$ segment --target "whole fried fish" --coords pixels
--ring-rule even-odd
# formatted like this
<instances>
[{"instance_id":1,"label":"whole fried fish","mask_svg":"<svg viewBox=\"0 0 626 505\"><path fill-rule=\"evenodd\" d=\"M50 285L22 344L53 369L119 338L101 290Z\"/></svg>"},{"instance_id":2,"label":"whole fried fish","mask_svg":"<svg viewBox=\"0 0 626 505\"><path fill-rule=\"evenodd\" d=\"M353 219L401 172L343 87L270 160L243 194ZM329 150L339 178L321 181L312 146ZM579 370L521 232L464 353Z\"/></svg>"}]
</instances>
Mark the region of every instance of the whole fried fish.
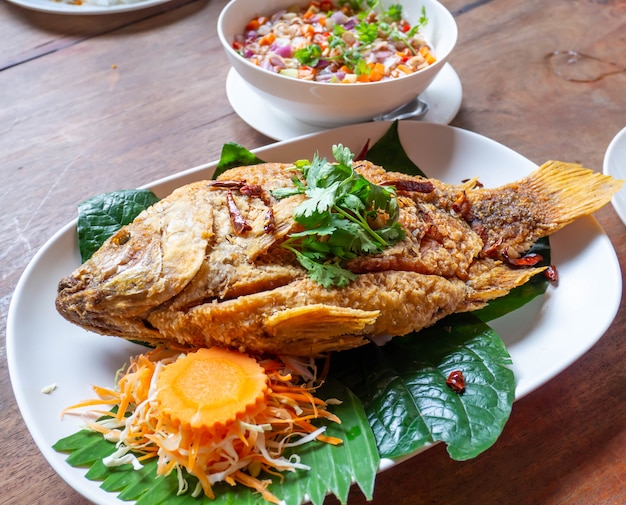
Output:
<instances>
[{"instance_id":1,"label":"whole fried fish","mask_svg":"<svg viewBox=\"0 0 626 505\"><path fill-rule=\"evenodd\" d=\"M180 188L139 215L134 222L118 231L84 264L59 282L56 308L66 319L91 331L159 345L201 347L219 345L249 352L314 356L327 351L354 348L376 338L404 335L431 325L448 314L475 310L526 282L543 268L519 268L520 257L535 241L604 206L623 183L575 164L550 161L522 180L491 190L473 180L457 185L388 171L365 161L355 163L355 170L375 185L395 185L405 239L379 254L356 257L345 266L358 275L347 287L327 289L312 281L291 252L279 246L291 232L299 230L292 213L305 196L297 195L277 201L269 191L293 186L293 165L270 163L231 169L214 181L195 182Z\"/></svg>"}]
</instances>

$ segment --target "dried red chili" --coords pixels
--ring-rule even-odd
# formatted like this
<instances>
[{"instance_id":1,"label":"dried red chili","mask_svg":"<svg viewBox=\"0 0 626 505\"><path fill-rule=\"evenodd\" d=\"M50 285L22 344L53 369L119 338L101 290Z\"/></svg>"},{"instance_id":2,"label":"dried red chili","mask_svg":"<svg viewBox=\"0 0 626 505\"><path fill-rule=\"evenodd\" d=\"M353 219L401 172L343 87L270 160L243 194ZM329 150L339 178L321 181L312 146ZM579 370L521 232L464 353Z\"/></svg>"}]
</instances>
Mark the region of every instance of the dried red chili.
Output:
<instances>
[{"instance_id":1,"label":"dried red chili","mask_svg":"<svg viewBox=\"0 0 626 505\"><path fill-rule=\"evenodd\" d=\"M494 242L488 245L487 243L488 237L487 231L482 225L475 227L477 232L485 244L481 253L483 257L494 258L498 257L499 248L502 244L503 240L501 237Z\"/></svg>"},{"instance_id":2,"label":"dried red chili","mask_svg":"<svg viewBox=\"0 0 626 505\"><path fill-rule=\"evenodd\" d=\"M471 219L471 206L466 194L464 190L456 199L453 203L452 206L453 211L460 215L464 219L467 221Z\"/></svg>"},{"instance_id":3,"label":"dried red chili","mask_svg":"<svg viewBox=\"0 0 626 505\"><path fill-rule=\"evenodd\" d=\"M554 282L558 282L558 272L556 266L552 265L551 265L544 271L544 275L548 278L549 281Z\"/></svg>"},{"instance_id":4,"label":"dried red chili","mask_svg":"<svg viewBox=\"0 0 626 505\"><path fill-rule=\"evenodd\" d=\"M226 180L222 180L218 181L212 181L208 183L211 187L227 189L239 189L247 185L245 180L238 181Z\"/></svg>"},{"instance_id":5,"label":"dried red chili","mask_svg":"<svg viewBox=\"0 0 626 505\"><path fill-rule=\"evenodd\" d=\"M247 231L251 229L251 225L247 224L243 216L236 205L236 203L234 200L231 189L228 189L227 196L227 201L231 223L232 223L234 230L237 235L241 235Z\"/></svg>"},{"instance_id":6,"label":"dried red chili","mask_svg":"<svg viewBox=\"0 0 626 505\"><path fill-rule=\"evenodd\" d=\"M459 370L455 370L450 373L446 381L446 385L452 389L455 392L459 394L463 393L465 389L465 379L463 373Z\"/></svg>"},{"instance_id":7,"label":"dried red chili","mask_svg":"<svg viewBox=\"0 0 626 505\"><path fill-rule=\"evenodd\" d=\"M370 140L368 138L365 144L359 153L354 157L354 161L360 161L364 160L367 153L369 149L369 144Z\"/></svg>"},{"instance_id":8,"label":"dried red chili","mask_svg":"<svg viewBox=\"0 0 626 505\"><path fill-rule=\"evenodd\" d=\"M379 184L381 185L388 186L393 186L399 191L415 192L424 193L429 193L434 190L434 186L431 181L405 180L401 179L394 181L385 181Z\"/></svg>"},{"instance_id":9,"label":"dried red chili","mask_svg":"<svg viewBox=\"0 0 626 505\"><path fill-rule=\"evenodd\" d=\"M517 258L509 257L508 248L503 251L503 256L508 263L513 266L518 266L523 267L534 266L543 260L543 258L540 254L534 253L530 253L526 255Z\"/></svg>"},{"instance_id":10,"label":"dried red chili","mask_svg":"<svg viewBox=\"0 0 626 505\"><path fill-rule=\"evenodd\" d=\"M245 195L248 196L253 197L257 197L261 195L263 190L262 186L258 185L251 185L245 184L240 188L240 192Z\"/></svg>"}]
</instances>

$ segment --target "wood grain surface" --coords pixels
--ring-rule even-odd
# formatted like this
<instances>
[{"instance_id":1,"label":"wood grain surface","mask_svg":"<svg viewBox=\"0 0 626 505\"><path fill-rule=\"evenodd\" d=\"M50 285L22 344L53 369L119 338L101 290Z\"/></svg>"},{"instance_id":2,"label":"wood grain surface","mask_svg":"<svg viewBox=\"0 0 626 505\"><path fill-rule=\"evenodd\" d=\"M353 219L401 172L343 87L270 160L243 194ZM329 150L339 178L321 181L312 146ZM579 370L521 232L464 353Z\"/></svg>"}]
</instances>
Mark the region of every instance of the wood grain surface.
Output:
<instances>
[{"instance_id":1,"label":"wood grain surface","mask_svg":"<svg viewBox=\"0 0 626 505\"><path fill-rule=\"evenodd\" d=\"M40 13L4 1L0 2L0 256L1 263L0 314L4 336L9 303L18 279L35 253L52 234L75 217L77 203L92 194L139 185L218 158L222 144L231 140L252 148L274 142L247 125L231 108L224 89L228 66L216 34L216 21L225 0L173 0L158 6L115 15L81 16ZM463 83L463 104L452 125L480 133L510 147L538 163L551 159L571 160L601 171L605 150L613 136L626 125L626 0L444 0L459 25L459 40L450 61ZM623 307L602 339L571 367L514 405L512 416L497 444L473 461L452 462L441 445L378 475L374 505L431 505L504 504L527 505L616 505L626 503L626 311ZM6 363L5 338L0 339L0 504L80 505L89 503L56 475L35 446L15 403ZM595 214L617 251L622 269L626 261L625 228L610 205ZM348 499L351 505L367 503L356 488Z\"/></svg>"}]
</instances>

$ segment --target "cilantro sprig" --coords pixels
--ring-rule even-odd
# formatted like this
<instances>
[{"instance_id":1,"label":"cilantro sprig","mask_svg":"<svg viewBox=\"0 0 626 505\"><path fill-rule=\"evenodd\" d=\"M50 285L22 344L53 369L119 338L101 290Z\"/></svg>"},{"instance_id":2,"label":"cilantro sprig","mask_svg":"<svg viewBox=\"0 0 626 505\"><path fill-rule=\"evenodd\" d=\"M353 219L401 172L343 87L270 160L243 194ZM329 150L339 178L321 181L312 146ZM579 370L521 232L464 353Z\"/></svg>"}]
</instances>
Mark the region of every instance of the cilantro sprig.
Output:
<instances>
[{"instance_id":1,"label":"cilantro sprig","mask_svg":"<svg viewBox=\"0 0 626 505\"><path fill-rule=\"evenodd\" d=\"M345 0L338 3L347 7L353 12L358 23L350 30L339 24L334 25L332 30L327 39L328 46L332 49L339 50L338 54L330 55L325 55L320 44L314 43L298 49L294 53L294 58L303 65L315 67L322 61L330 63L334 62L344 65L350 69L357 75L366 74L370 72L366 59L366 55L374 46L381 35L392 41L401 41L413 54L417 54L411 43L410 39L428 23L425 7L422 6L421 15L418 21L406 32L401 29L399 24L403 18L402 4L391 4L386 9L382 7L380 0ZM344 39L343 35L347 31L351 31L356 39L356 44L350 38Z\"/></svg>"},{"instance_id":2,"label":"cilantro sprig","mask_svg":"<svg viewBox=\"0 0 626 505\"><path fill-rule=\"evenodd\" d=\"M405 238L405 232L398 221L399 211L395 188L373 184L353 170L353 155L348 148L340 144L332 146L332 152L336 162L332 163L316 154L312 162L301 160L295 163L294 187L274 190L272 194L279 199L298 194L304 194L307 198L294 210L293 218L304 230L292 233L280 246L293 252L299 262L307 271L312 280L327 288L344 287L357 277L341 264L360 255L375 254Z\"/></svg>"}]
</instances>

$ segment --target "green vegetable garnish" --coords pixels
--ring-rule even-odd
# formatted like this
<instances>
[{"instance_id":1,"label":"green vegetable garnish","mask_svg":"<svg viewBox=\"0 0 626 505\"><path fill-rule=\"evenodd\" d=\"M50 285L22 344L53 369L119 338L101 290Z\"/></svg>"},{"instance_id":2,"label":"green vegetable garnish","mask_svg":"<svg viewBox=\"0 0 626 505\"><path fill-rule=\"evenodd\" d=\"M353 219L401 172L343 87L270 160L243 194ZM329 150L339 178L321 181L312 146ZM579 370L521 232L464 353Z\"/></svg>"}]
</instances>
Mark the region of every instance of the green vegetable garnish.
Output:
<instances>
[{"instance_id":1,"label":"green vegetable garnish","mask_svg":"<svg viewBox=\"0 0 626 505\"><path fill-rule=\"evenodd\" d=\"M333 56L324 55L322 47L318 44L311 44L296 50L293 57L303 65L315 67L322 61L331 62L340 62L357 75L368 74L370 70L364 57L373 47L382 34L387 38L393 41L403 41L405 45L413 54L417 53L409 40L424 26L428 23L425 7L422 7L420 19L406 33L397 26L403 19L403 9L401 4L392 4L386 10L382 7L379 0L345 0L338 5L347 5L359 21L351 32L356 40L344 39L343 35L348 31L342 24L335 24L327 40L328 47L340 50L340 54Z\"/></svg>"},{"instance_id":2,"label":"green vegetable garnish","mask_svg":"<svg viewBox=\"0 0 626 505\"><path fill-rule=\"evenodd\" d=\"M96 195L80 203L78 209L78 216L77 229L81 258L83 262L90 258L95 251L99 249L106 239L112 235L123 226L132 222L139 213L159 200L150 190L130 189Z\"/></svg>"},{"instance_id":3,"label":"green vegetable garnish","mask_svg":"<svg viewBox=\"0 0 626 505\"><path fill-rule=\"evenodd\" d=\"M294 56L301 64L306 65L313 67L317 65L322 55L322 51L321 47L317 44L311 44L295 51Z\"/></svg>"},{"instance_id":4,"label":"green vegetable garnish","mask_svg":"<svg viewBox=\"0 0 626 505\"><path fill-rule=\"evenodd\" d=\"M271 193L278 199L297 194L305 194L307 199L296 208L293 215L295 221L304 227L304 231L290 234L281 247L292 251L313 280L327 288L344 287L357 276L343 267L340 262L367 254L375 254L404 239L405 233L398 221L399 211L394 188L375 185L353 170L353 155L348 148L341 145L334 145L332 151L337 163L331 163L315 154L312 164L307 161L296 162L296 171L300 173L304 182L296 175L293 180L296 187L276 190Z\"/></svg>"}]
</instances>

